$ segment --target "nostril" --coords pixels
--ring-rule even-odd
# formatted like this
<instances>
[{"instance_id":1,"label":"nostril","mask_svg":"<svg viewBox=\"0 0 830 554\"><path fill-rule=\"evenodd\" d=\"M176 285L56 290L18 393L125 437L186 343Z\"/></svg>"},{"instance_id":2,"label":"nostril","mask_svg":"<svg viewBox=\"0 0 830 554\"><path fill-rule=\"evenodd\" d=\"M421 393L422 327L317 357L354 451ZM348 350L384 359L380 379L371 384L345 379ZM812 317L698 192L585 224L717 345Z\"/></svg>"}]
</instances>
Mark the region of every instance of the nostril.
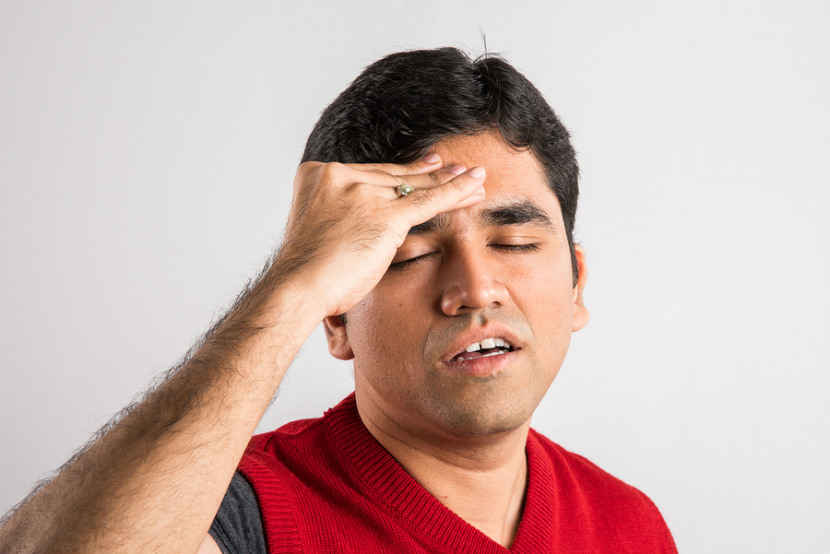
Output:
<instances>
[{"instance_id":1,"label":"nostril","mask_svg":"<svg viewBox=\"0 0 830 554\"><path fill-rule=\"evenodd\" d=\"M479 278L454 280L446 284L442 293L441 308L446 314L453 315L490 308L497 308L503 306L508 296L507 287L498 281L480 275Z\"/></svg>"}]
</instances>

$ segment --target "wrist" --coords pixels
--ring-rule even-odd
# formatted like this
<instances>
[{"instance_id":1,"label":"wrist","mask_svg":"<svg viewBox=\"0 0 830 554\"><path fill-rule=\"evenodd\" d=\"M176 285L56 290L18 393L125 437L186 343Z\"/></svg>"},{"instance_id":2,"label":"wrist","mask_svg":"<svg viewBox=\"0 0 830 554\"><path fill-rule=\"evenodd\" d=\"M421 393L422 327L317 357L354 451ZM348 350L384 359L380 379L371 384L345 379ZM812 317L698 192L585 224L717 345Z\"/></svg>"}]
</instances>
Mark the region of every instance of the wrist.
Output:
<instances>
[{"instance_id":1,"label":"wrist","mask_svg":"<svg viewBox=\"0 0 830 554\"><path fill-rule=\"evenodd\" d=\"M291 326L292 330L298 334L307 337L324 318L327 314L327 308L322 296L310 280L297 277L289 279L282 279L275 282L265 283L267 289L262 305L261 318L263 327L272 327L287 323Z\"/></svg>"}]
</instances>

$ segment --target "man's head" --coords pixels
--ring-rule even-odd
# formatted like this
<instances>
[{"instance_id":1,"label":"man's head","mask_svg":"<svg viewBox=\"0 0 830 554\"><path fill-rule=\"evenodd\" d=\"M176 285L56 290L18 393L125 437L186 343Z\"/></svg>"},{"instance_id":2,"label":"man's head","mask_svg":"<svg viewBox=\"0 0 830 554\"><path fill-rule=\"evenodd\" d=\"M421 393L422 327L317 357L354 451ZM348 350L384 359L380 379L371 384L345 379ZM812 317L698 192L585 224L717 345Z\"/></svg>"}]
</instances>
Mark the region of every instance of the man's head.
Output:
<instances>
[{"instance_id":1,"label":"man's head","mask_svg":"<svg viewBox=\"0 0 830 554\"><path fill-rule=\"evenodd\" d=\"M325 318L329 347L335 357L354 360L357 399L361 415L386 419L399 429L432 437L487 436L524 427L561 367L572 333L588 321L581 294L585 282L584 255L572 242L578 170L568 134L534 86L502 59L488 58L473 62L455 48L394 54L372 65L324 112L309 139L303 159L349 163L409 163L432 151L446 164L486 168L485 199L472 207L449 211L413 228L393 259L392 265L374 289L349 311L349 324L336 317Z\"/></svg>"},{"instance_id":2,"label":"man's head","mask_svg":"<svg viewBox=\"0 0 830 554\"><path fill-rule=\"evenodd\" d=\"M568 238L575 284L579 265L574 260L573 232L578 194L578 166L568 133L536 87L501 57L488 56L473 60L454 47L432 50L407 51L390 55L370 65L325 110L308 138L302 160L349 163L411 163L425 154L439 141L457 135L473 135L496 129L513 148L529 148L544 169L547 180L559 203Z\"/></svg>"}]
</instances>

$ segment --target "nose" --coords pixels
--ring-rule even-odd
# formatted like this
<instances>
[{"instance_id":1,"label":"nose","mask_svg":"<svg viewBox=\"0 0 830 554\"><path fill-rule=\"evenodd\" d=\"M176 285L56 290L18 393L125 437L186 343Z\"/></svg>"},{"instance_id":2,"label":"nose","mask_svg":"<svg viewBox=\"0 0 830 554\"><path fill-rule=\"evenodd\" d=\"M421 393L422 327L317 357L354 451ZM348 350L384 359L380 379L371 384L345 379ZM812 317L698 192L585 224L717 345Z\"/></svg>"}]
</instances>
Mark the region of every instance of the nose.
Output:
<instances>
[{"instance_id":1,"label":"nose","mask_svg":"<svg viewBox=\"0 0 830 554\"><path fill-rule=\"evenodd\" d=\"M441 309L444 314L451 316L461 315L467 312L502 306L507 301L508 292L501 278L497 261L489 259L486 252L468 252L455 253L444 258L441 274L443 284L441 300Z\"/></svg>"}]
</instances>

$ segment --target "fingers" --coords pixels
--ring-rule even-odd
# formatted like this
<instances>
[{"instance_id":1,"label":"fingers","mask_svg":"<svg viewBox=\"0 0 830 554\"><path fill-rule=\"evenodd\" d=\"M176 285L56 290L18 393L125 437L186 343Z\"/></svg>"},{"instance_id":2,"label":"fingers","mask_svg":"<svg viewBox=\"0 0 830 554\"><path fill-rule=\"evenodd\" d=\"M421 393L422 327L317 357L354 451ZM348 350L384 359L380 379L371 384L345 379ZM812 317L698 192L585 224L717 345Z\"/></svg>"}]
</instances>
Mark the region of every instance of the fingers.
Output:
<instances>
[{"instance_id":1,"label":"fingers","mask_svg":"<svg viewBox=\"0 0 830 554\"><path fill-rule=\"evenodd\" d=\"M442 167L429 173L421 174L390 175L389 180L383 179L385 182L381 186L388 186L391 182L393 189L397 186L405 183L419 189L433 188L445 184L468 170L464 165L453 165Z\"/></svg>"},{"instance_id":2,"label":"fingers","mask_svg":"<svg viewBox=\"0 0 830 554\"><path fill-rule=\"evenodd\" d=\"M432 178L433 183L432 186L441 185L451 180L464 173L467 169L465 166L456 164L456 165L442 167L442 168L427 175ZM426 186L430 186L428 183Z\"/></svg>"},{"instance_id":3,"label":"fingers","mask_svg":"<svg viewBox=\"0 0 830 554\"><path fill-rule=\"evenodd\" d=\"M441 167L441 158L435 153L431 153L410 164L375 163L357 164L346 164L347 166L355 169L375 171L385 173L392 175L413 175L425 173L436 170Z\"/></svg>"},{"instance_id":4,"label":"fingers","mask_svg":"<svg viewBox=\"0 0 830 554\"><path fill-rule=\"evenodd\" d=\"M472 206L482 201L485 196L484 182L486 177L486 172L484 167L479 166L463 172L441 185L416 190L400 200L408 204L412 219L410 225L417 225L441 213Z\"/></svg>"},{"instance_id":5,"label":"fingers","mask_svg":"<svg viewBox=\"0 0 830 554\"><path fill-rule=\"evenodd\" d=\"M406 167L416 173L404 173L400 170L405 166L395 166L396 173L391 173L377 169L378 165L370 164L326 164L321 170L329 173L329 177L322 179L328 182L336 188L374 189L384 197L393 198L397 196L396 187L406 184L418 189L431 188L445 184L467 170L463 165L440 166L440 160L438 164L432 164ZM424 167L430 167L425 172Z\"/></svg>"},{"instance_id":6,"label":"fingers","mask_svg":"<svg viewBox=\"0 0 830 554\"><path fill-rule=\"evenodd\" d=\"M350 164L307 162L303 164L310 172L318 173L316 180L335 190L369 191L373 190L382 197L390 199L397 199L397 187L404 184L411 185L416 191L407 195L411 204L422 206L423 213L433 212L426 219L442 212L474 205L484 197L483 182L486 175L483 167L468 169L462 165L441 166L441 158L432 154L410 165L384 164ZM427 194L428 190L448 188L439 194Z\"/></svg>"}]
</instances>

